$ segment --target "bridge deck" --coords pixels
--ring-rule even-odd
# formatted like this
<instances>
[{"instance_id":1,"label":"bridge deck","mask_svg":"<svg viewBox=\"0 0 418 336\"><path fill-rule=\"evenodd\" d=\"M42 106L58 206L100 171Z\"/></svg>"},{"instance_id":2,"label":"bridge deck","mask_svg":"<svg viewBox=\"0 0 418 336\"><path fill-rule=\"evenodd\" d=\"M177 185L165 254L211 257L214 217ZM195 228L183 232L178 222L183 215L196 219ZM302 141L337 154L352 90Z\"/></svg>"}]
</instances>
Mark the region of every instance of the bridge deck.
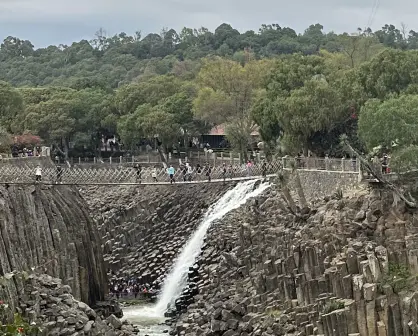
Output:
<instances>
[{"instance_id":1,"label":"bridge deck","mask_svg":"<svg viewBox=\"0 0 418 336\"><path fill-rule=\"evenodd\" d=\"M140 171L130 167L83 168L74 167L70 168L50 166L42 166L42 182L35 182L35 167L31 166L14 166L10 164L0 165L0 184L17 185L31 185L36 183L40 183L46 185L54 185L58 184L63 185L164 185L171 184L166 169L148 168L144 168ZM225 166L219 166L212 168L210 174L212 183L223 182L240 181L258 178L262 178L263 172L270 177L276 175L279 170L283 168L282 160L267 163L267 165L259 164L255 164L249 168L244 165ZM208 183L207 171L202 169L199 173L196 169L190 174L186 174L187 180L191 175L191 181L184 182L184 172L179 168L174 175L176 182L175 184ZM345 166L337 165L330 165L325 169L316 169L300 168L305 170L314 171L359 174L353 169L341 169ZM158 181L153 181L155 176ZM291 170L291 168L284 168L286 170Z\"/></svg>"},{"instance_id":2,"label":"bridge deck","mask_svg":"<svg viewBox=\"0 0 418 336\"><path fill-rule=\"evenodd\" d=\"M123 185L131 186L152 185L174 185L191 184L214 183L226 183L256 179L263 179L263 176L251 176L249 177L238 177L222 179L211 179L211 181L205 180L179 181L172 183L166 181L158 182L103 182L90 182L70 183L38 182L34 181L30 182L0 182L0 184L14 185L95 185L100 186ZM268 174L265 178L270 178L276 176L275 174Z\"/></svg>"}]
</instances>

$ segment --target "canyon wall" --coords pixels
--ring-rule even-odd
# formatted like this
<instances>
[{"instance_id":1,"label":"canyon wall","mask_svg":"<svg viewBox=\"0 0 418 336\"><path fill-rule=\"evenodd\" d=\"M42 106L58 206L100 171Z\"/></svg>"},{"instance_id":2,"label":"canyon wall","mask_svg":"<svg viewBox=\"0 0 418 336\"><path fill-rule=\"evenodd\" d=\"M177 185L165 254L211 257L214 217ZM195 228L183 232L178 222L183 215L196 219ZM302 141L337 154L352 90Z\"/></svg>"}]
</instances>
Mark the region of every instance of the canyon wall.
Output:
<instances>
[{"instance_id":1,"label":"canyon wall","mask_svg":"<svg viewBox=\"0 0 418 336\"><path fill-rule=\"evenodd\" d=\"M38 273L46 273L54 277L62 279L63 283L71 286L74 297L87 303L93 305L98 301L103 300L107 289L106 275L101 247L101 240L96 227L90 217L88 208L76 189L65 186L45 186L40 184L31 186L0 186L0 276L14 271L31 270ZM8 284L0 290L0 297L5 301L13 302L23 291L23 283L17 279L13 279Z\"/></svg>"},{"instance_id":2,"label":"canyon wall","mask_svg":"<svg viewBox=\"0 0 418 336\"><path fill-rule=\"evenodd\" d=\"M363 191L318 200L316 204L306 216L298 218L288 212L281 201L280 192L273 189L246 206L226 216L209 231L201 257L197 285L199 293L178 322L174 335L246 336L257 335L393 336L413 336L417 334L418 294L417 274L418 224L416 212L408 210L401 202L394 206L392 194L384 190Z\"/></svg>"},{"instance_id":3,"label":"canyon wall","mask_svg":"<svg viewBox=\"0 0 418 336\"><path fill-rule=\"evenodd\" d=\"M208 207L217 201L220 196L238 183L227 180L227 184L215 183L176 185L102 186L81 187L81 193L86 201L96 222L103 241L103 247L108 274L110 281L128 277L139 277L141 283L150 283L156 280L161 282L181 248L193 232ZM349 190L358 188L358 174L346 172L306 171L300 170L299 175L308 200L312 200L325 195L331 195L340 189ZM293 181L290 175L290 186L293 190ZM270 178L273 183L275 178Z\"/></svg>"},{"instance_id":4,"label":"canyon wall","mask_svg":"<svg viewBox=\"0 0 418 336\"><path fill-rule=\"evenodd\" d=\"M160 186L151 185L133 186L98 187L82 188L82 194L89 206L98 226L99 233L103 239L103 249L110 282L129 277L138 277L141 283L161 282L173 263L175 257L194 231L207 208L214 203L230 188L234 186L237 182L230 182L225 185L218 183Z\"/></svg>"}]
</instances>

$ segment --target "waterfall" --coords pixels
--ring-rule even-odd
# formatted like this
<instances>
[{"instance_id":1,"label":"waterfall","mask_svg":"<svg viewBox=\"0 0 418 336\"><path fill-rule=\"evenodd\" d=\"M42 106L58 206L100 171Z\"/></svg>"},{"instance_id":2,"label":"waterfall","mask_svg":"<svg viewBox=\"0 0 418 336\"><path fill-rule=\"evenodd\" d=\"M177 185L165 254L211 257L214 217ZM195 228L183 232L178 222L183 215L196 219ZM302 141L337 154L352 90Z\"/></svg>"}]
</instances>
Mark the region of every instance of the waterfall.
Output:
<instances>
[{"instance_id":1,"label":"waterfall","mask_svg":"<svg viewBox=\"0 0 418 336\"><path fill-rule=\"evenodd\" d=\"M229 212L240 207L241 205L245 204L247 200L260 194L269 187L269 183L262 183L258 188L254 189L255 184L258 180L251 180L239 184L234 188L228 191L214 204L206 212L198 228L185 246L177 259L171 272L166 278L162 290L162 292L155 308L155 314L163 316L168 306L173 305L175 301L181 294L187 283L187 276L189 268L193 266L201 252L201 250L207 231L213 222L220 219Z\"/></svg>"}]
</instances>

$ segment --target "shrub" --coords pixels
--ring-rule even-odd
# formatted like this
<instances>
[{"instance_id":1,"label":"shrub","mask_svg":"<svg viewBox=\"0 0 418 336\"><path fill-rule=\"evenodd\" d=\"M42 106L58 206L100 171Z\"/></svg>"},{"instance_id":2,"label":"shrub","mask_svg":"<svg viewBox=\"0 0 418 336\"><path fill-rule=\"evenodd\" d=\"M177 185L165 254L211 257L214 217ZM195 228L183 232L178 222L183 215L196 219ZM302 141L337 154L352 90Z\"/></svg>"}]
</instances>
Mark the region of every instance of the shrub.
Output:
<instances>
[{"instance_id":1,"label":"shrub","mask_svg":"<svg viewBox=\"0 0 418 336\"><path fill-rule=\"evenodd\" d=\"M5 336L24 336L22 335L31 336L36 336L41 334L41 330L35 323L29 324L23 320L20 314L12 314L11 310L9 305L0 300L0 335ZM9 317L13 315L12 322Z\"/></svg>"}]
</instances>

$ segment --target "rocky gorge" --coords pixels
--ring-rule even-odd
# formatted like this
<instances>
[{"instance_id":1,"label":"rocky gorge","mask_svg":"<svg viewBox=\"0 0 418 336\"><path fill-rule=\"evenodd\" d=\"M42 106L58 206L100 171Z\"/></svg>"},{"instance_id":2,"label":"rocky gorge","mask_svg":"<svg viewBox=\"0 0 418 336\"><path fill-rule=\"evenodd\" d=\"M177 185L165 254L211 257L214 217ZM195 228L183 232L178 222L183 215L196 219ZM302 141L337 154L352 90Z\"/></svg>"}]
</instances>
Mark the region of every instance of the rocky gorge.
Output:
<instances>
[{"instance_id":1,"label":"rocky gorge","mask_svg":"<svg viewBox=\"0 0 418 336\"><path fill-rule=\"evenodd\" d=\"M339 194L316 201L312 206L308 217L302 220L289 213L282 201L279 191L273 189L246 207L228 215L209 231L199 263L198 294L185 313L181 315L174 333L178 335L265 335L302 335L351 336L416 335L418 330L417 254L418 224L416 214L405 208L404 204L393 205L392 193L377 189L360 191L346 196Z\"/></svg>"},{"instance_id":2,"label":"rocky gorge","mask_svg":"<svg viewBox=\"0 0 418 336\"><path fill-rule=\"evenodd\" d=\"M115 315L121 316L121 310L115 305L104 302L107 291L107 279L100 238L97 228L89 214L89 210L77 189L65 186L47 186L38 184L22 186L17 185L0 187L0 277L1 281L0 300L7 303L11 310L20 312L23 317L29 321L40 325L45 335L133 335L128 326L122 330L122 325ZM90 306L100 308L96 314Z\"/></svg>"},{"instance_id":3,"label":"rocky gorge","mask_svg":"<svg viewBox=\"0 0 418 336\"><path fill-rule=\"evenodd\" d=\"M364 336L403 335L414 336L418 333L417 279L418 269L418 224L415 213L385 189L357 184L357 176L350 175L339 185L345 175L331 175L328 185L316 179L321 173L299 175L305 191L310 205L293 213L286 203L283 191L277 183L255 198L219 219L208 230L200 256L189 272L189 288L172 323L171 335L250 336L289 335ZM105 302L109 282L138 277L140 283L162 284L178 255L199 225L207 209L238 183L231 182L196 185L92 187L43 186L6 186L1 188L0 277L26 269L26 277L13 277L0 288L0 300L8 302L29 321L40 323L46 335L138 335L136 327L119 320L121 313L116 304ZM293 181L288 185L298 205L297 183Z\"/></svg>"},{"instance_id":4,"label":"rocky gorge","mask_svg":"<svg viewBox=\"0 0 418 336\"><path fill-rule=\"evenodd\" d=\"M115 281L129 277L138 277L140 284L162 282L174 259L196 228L202 216L208 207L216 201L225 191L234 186L236 182L225 185L221 184L211 184L163 186L146 186L132 187L128 186L114 187L94 187L82 189L82 194L90 208L98 226L103 242L104 258L107 266L109 281Z\"/></svg>"}]
</instances>

